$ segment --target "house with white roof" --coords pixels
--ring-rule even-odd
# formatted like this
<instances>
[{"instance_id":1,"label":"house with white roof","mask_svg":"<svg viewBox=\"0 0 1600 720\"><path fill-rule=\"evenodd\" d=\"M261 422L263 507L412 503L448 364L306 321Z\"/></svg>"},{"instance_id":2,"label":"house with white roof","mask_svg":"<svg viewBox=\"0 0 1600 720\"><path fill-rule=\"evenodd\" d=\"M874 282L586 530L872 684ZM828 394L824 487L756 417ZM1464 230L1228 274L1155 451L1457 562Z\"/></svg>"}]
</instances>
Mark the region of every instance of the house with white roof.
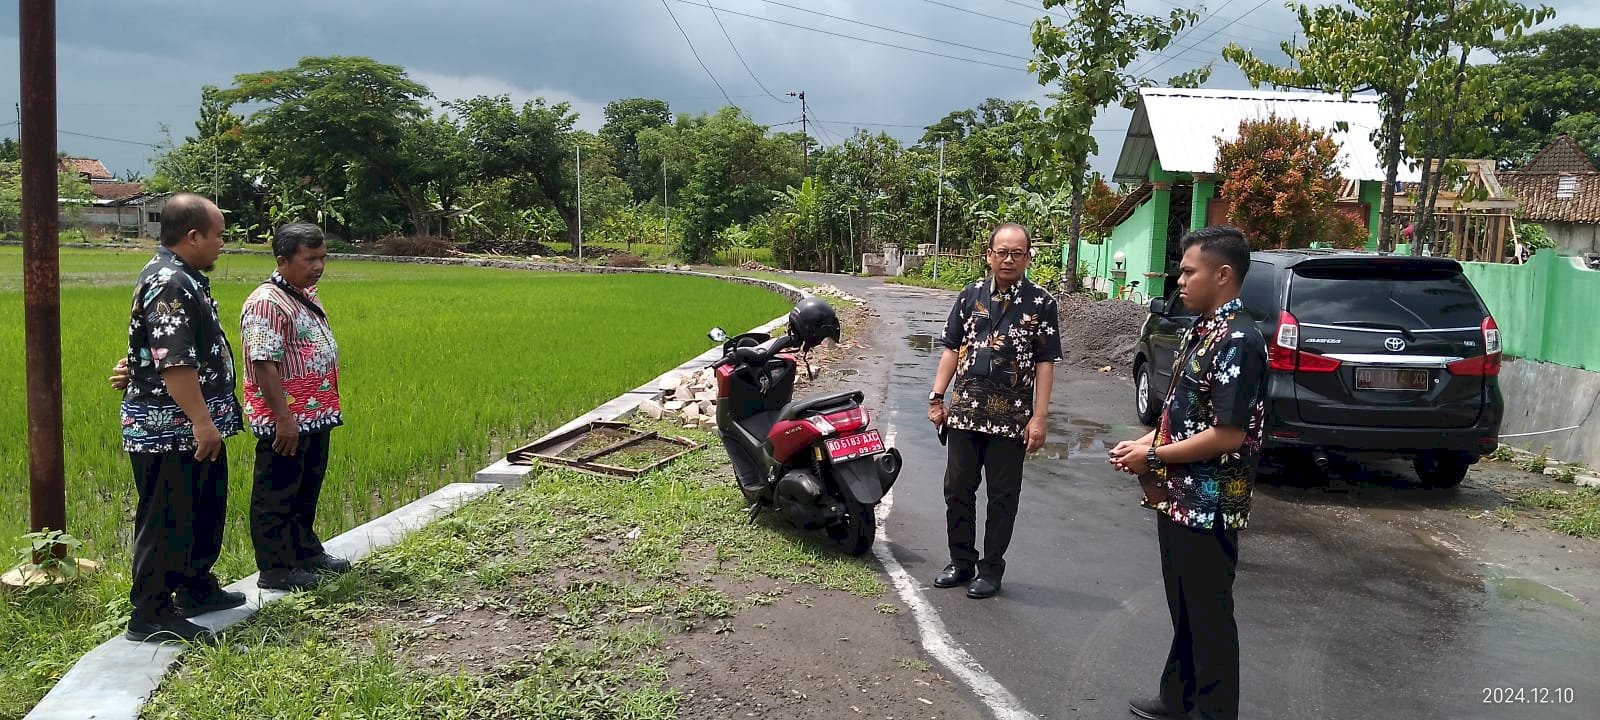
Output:
<instances>
[{"instance_id":1,"label":"house with white roof","mask_svg":"<svg viewBox=\"0 0 1600 720\"><path fill-rule=\"evenodd\" d=\"M1139 291L1149 296L1163 296L1175 286L1179 239L1189 231L1213 224L1225 224L1229 209L1228 199L1217 196L1221 180L1215 175L1219 141L1235 140L1241 120L1291 117L1312 128L1326 130L1341 146L1339 157L1345 188L1339 204L1362 219L1369 230L1369 247L1376 247L1384 176L1381 154L1370 138L1381 119L1377 97L1336 95L1306 92L1147 88L1141 90L1112 179L1138 186L1098 228L1106 238L1102 245L1081 245L1080 258L1088 267L1089 285L1106 289L1119 257L1127 281L1140 281ZM1402 162L1399 181L1417 181L1417 174Z\"/></svg>"}]
</instances>

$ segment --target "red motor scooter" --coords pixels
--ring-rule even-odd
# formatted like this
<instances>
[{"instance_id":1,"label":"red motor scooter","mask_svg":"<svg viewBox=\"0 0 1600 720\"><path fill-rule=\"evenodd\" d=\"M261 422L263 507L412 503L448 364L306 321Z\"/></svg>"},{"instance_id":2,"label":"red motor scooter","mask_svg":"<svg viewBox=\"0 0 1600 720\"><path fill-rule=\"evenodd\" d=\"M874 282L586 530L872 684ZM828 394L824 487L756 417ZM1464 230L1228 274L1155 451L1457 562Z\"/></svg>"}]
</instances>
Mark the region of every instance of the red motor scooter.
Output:
<instances>
[{"instance_id":1,"label":"red motor scooter","mask_svg":"<svg viewBox=\"0 0 1600 720\"><path fill-rule=\"evenodd\" d=\"M788 333L776 337L754 332L731 337L716 328L709 337L723 343L724 356L713 364L717 382L717 423L721 440L733 464L739 488L750 505L751 520L763 509L771 508L792 525L809 530L822 529L838 547L856 556L868 551L876 535L875 506L891 488L902 466L900 452L886 444L878 430L870 427L870 413L861 405L864 395L854 390L792 402L798 361L793 351L804 353L830 337L838 341L840 329L836 315L824 301L809 297L790 311Z\"/></svg>"}]
</instances>

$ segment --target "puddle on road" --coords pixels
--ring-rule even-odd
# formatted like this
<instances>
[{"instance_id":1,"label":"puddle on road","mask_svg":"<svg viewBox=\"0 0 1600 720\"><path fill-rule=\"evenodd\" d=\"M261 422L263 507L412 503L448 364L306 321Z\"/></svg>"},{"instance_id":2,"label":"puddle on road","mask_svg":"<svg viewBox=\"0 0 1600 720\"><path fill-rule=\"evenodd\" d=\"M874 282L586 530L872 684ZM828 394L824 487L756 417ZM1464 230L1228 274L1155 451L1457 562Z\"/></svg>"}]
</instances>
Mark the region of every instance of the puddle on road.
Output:
<instances>
[{"instance_id":1,"label":"puddle on road","mask_svg":"<svg viewBox=\"0 0 1600 720\"><path fill-rule=\"evenodd\" d=\"M933 351L936 347L942 350L942 346L938 344L938 338L930 334L923 334L919 333L906 336L906 340L912 349L924 351Z\"/></svg>"},{"instance_id":2,"label":"puddle on road","mask_svg":"<svg viewBox=\"0 0 1600 720\"><path fill-rule=\"evenodd\" d=\"M1509 600L1524 600L1566 609L1581 613L1587 610L1584 604L1569 593L1549 585L1526 578L1514 577L1485 577L1483 581L1486 591L1498 598Z\"/></svg>"}]
</instances>

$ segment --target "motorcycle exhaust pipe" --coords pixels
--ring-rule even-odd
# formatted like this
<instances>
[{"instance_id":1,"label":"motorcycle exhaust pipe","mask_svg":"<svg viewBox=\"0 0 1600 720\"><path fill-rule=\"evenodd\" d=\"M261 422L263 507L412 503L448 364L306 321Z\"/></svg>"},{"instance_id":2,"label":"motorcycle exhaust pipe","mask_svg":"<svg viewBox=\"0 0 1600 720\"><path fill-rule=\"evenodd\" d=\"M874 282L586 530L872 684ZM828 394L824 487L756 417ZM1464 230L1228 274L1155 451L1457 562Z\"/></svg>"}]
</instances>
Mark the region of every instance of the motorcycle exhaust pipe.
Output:
<instances>
[{"instance_id":1,"label":"motorcycle exhaust pipe","mask_svg":"<svg viewBox=\"0 0 1600 720\"><path fill-rule=\"evenodd\" d=\"M1331 460L1325 452L1317 451L1312 454L1312 461L1316 468L1321 471L1326 471L1331 464Z\"/></svg>"},{"instance_id":2,"label":"motorcycle exhaust pipe","mask_svg":"<svg viewBox=\"0 0 1600 720\"><path fill-rule=\"evenodd\" d=\"M875 467L882 489L883 493L887 494L894 483L903 466L901 455L897 448L890 448L888 452L879 455L874 461Z\"/></svg>"}]
</instances>

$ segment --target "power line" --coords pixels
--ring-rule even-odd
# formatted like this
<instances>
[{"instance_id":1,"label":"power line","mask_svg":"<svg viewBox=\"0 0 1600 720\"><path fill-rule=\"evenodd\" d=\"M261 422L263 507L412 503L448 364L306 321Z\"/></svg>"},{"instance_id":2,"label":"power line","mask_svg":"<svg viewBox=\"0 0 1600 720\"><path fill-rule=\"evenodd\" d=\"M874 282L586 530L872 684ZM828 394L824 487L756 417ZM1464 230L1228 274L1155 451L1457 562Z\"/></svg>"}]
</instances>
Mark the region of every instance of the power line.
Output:
<instances>
[{"instance_id":1,"label":"power line","mask_svg":"<svg viewBox=\"0 0 1600 720\"><path fill-rule=\"evenodd\" d=\"M1211 20L1219 17L1219 13L1235 0L1226 0L1217 10L1200 18L1196 23L1185 28L1173 38L1169 46L1175 49L1167 53L1157 53L1139 63L1137 68L1130 71L1130 75L1142 75L1152 70L1160 65L1151 66L1159 58L1168 58L1162 64L1170 60L1172 55L1176 55L1194 48L1199 42L1183 48L1177 48L1177 44L1193 34L1199 32L1199 28Z\"/></svg>"},{"instance_id":2,"label":"power line","mask_svg":"<svg viewBox=\"0 0 1600 720\"><path fill-rule=\"evenodd\" d=\"M721 20L710 0L706 0L706 8L710 10L713 18L721 30L731 48L751 77L767 96L782 103L792 103L792 100L784 100L770 91L758 78L743 57Z\"/></svg>"},{"instance_id":3,"label":"power line","mask_svg":"<svg viewBox=\"0 0 1600 720\"><path fill-rule=\"evenodd\" d=\"M906 31L873 24L858 20L834 15L773 0L758 0L761 2L848 23L928 41L1025 61L1032 58L997 51L952 41L935 38Z\"/></svg>"},{"instance_id":4,"label":"power line","mask_svg":"<svg viewBox=\"0 0 1600 720\"><path fill-rule=\"evenodd\" d=\"M959 61L1015 71L1025 72L1025 68L1000 64L899 45L811 27L765 17L725 9L721 12L823 34L866 43ZM695 7L705 7L688 0L670 0ZM663 4L668 0L662 0Z\"/></svg>"},{"instance_id":5,"label":"power line","mask_svg":"<svg viewBox=\"0 0 1600 720\"><path fill-rule=\"evenodd\" d=\"M60 134L94 139L111 142L142 146L152 148L160 148L158 144L120 139L81 133L57 129Z\"/></svg>"},{"instance_id":6,"label":"power line","mask_svg":"<svg viewBox=\"0 0 1600 720\"><path fill-rule=\"evenodd\" d=\"M1238 19L1251 14L1271 0L1262 0L1246 12L1221 27L1226 28ZM1213 37L1222 29L1219 28L1200 40L1190 45L1186 50L1190 50ZM1169 57L1151 68L1146 72L1152 72L1157 69L1172 61L1176 57Z\"/></svg>"},{"instance_id":7,"label":"power line","mask_svg":"<svg viewBox=\"0 0 1600 720\"><path fill-rule=\"evenodd\" d=\"M664 7L684 38L696 60L714 83L730 106L739 107L733 101L700 57L694 47L692 42L686 32L678 21L665 0L661 0ZM676 0L681 2L685 0Z\"/></svg>"},{"instance_id":8,"label":"power line","mask_svg":"<svg viewBox=\"0 0 1600 720\"><path fill-rule=\"evenodd\" d=\"M1075 20L1075 18L1060 12L1053 11L1043 8L1042 5L1036 6L1021 2L1018 0L1003 0L1001 1L1027 9L1032 12L1039 12L1070 20Z\"/></svg>"},{"instance_id":9,"label":"power line","mask_svg":"<svg viewBox=\"0 0 1600 720\"><path fill-rule=\"evenodd\" d=\"M1004 23L1026 28L1031 27L1029 24L975 11L936 0L923 0L926 2L968 14L993 20Z\"/></svg>"}]
</instances>

